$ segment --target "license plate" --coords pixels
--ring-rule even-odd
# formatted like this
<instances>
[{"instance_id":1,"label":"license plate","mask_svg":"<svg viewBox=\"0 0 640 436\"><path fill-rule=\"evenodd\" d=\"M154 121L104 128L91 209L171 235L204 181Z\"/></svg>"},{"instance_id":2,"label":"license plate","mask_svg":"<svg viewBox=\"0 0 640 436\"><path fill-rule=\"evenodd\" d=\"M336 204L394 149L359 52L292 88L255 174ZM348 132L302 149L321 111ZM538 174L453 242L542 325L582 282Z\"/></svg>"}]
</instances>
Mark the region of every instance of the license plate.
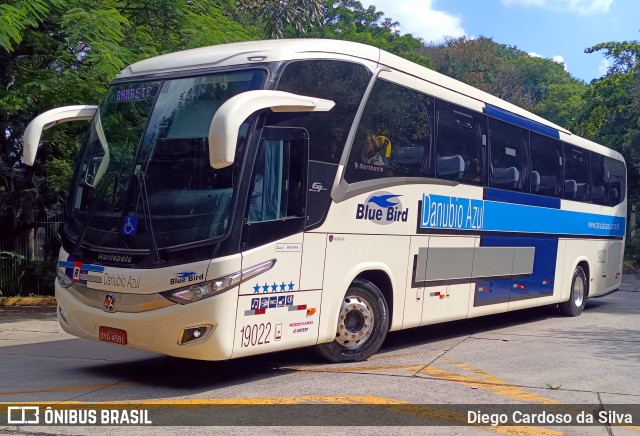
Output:
<instances>
[{"instance_id":1,"label":"license plate","mask_svg":"<svg viewBox=\"0 0 640 436\"><path fill-rule=\"evenodd\" d=\"M119 329L109 327L101 326L99 329L99 339L102 341L113 343L120 345L127 345L127 336L126 331Z\"/></svg>"}]
</instances>

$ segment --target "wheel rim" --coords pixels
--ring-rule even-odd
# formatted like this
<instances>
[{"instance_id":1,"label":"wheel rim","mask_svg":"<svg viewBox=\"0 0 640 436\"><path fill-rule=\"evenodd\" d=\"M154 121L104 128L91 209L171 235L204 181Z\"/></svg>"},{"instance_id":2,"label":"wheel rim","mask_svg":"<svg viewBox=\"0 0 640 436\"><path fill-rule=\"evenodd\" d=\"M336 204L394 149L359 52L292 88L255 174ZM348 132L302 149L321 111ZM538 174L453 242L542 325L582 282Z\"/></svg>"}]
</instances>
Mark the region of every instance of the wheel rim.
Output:
<instances>
[{"instance_id":1,"label":"wheel rim","mask_svg":"<svg viewBox=\"0 0 640 436\"><path fill-rule=\"evenodd\" d=\"M583 302L584 296L584 282L582 277L578 275L574 283L573 290L573 299L574 303L577 307L581 307Z\"/></svg>"},{"instance_id":2,"label":"wheel rim","mask_svg":"<svg viewBox=\"0 0 640 436\"><path fill-rule=\"evenodd\" d=\"M336 341L345 347L351 349L356 349L364 345L372 333L375 319L371 305L366 299L360 296L350 295L344 298L341 308L336 336Z\"/></svg>"}]
</instances>

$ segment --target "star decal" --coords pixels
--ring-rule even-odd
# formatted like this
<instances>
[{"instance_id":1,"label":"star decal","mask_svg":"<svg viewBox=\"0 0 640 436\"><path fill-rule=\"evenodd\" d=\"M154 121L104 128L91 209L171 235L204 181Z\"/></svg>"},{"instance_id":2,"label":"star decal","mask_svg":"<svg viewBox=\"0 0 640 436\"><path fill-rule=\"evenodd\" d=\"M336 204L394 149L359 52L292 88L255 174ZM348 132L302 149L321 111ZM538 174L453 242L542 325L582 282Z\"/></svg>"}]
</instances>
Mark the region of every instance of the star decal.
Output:
<instances>
[{"instance_id":1,"label":"star decal","mask_svg":"<svg viewBox=\"0 0 640 436\"><path fill-rule=\"evenodd\" d=\"M254 293L259 293L260 289L260 284L259 286L256 282L256 285L252 288L254 289Z\"/></svg>"},{"instance_id":2,"label":"star decal","mask_svg":"<svg viewBox=\"0 0 640 436\"><path fill-rule=\"evenodd\" d=\"M293 290L294 287L294 283L291 281L288 285L290 291Z\"/></svg>"},{"instance_id":3,"label":"star decal","mask_svg":"<svg viewBox=\"0 0 640 436\"><path fill-rule=\"evenodd\" d=\"M285 281L283 281L280 286L280 291L283 292L285 291L287 285L283 282Z\"/></svg>"},{"instance_id":4,"label":"star decal","mask_svg":"<svg viewBox=\"0 0 640 436\"><path fill-rule=\"evenodd\" d=\"M269 286L266 282L262 287L263 289L263 293L268 293L269 291Z\"/></svg>"},{"instance_id":5,"label":"star decal","mask_svg":"<svg viewBox=\"0 0 640 436\"><path fill-rule=\"evenodd\" d=\"M271 285L272 292L275 292L277 290L278 286L275 282L274 282L272 286Z\"/></svg>"}]
</instances>

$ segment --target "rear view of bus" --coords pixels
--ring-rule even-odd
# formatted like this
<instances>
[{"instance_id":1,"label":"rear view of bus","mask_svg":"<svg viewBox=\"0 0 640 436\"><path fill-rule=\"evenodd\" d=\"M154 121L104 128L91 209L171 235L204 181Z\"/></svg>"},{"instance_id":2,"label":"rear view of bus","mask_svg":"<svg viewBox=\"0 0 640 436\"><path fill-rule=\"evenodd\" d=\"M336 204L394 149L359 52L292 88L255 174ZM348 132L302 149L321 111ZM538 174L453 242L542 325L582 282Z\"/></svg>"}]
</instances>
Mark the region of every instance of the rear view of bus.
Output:
<instances>
[{"instance_id":1,"label":"rear view of bus","mask_svg":"<svg viewBox=\"0 0 640 436\"><path fill-rule=\"evenodd\" d=\"M626 211L624 163L619 154L584 140L574 140L568 132L492 97L372 47L340 41L284 40L229 44L166 55L133 64L119 73L100 105L53 109L35 119L25 133L25 163L33 164L42 130L61 122L88 119L91 123L80 150L68 198L56 284L59 323L73 335L180 357L219 360L319 344L322 353L333 361L364 360L377 351L388 331L545 304L561 304L566 313L579 315L587 298L616 289L620 282ZM502 124L522 129L510 134Z\"/></svg>"}]
</instances>

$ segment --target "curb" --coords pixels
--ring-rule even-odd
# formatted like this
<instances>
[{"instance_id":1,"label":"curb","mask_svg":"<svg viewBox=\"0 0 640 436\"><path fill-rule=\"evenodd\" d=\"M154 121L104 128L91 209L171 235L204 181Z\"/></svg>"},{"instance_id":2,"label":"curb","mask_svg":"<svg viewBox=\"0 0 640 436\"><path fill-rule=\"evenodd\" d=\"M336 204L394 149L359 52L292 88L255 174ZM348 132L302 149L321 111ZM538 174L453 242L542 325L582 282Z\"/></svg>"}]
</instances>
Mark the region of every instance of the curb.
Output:
<instances>
[{"instance_id":1,"label":"curb","mask_svg":"<svg viewBox=\"0 0 640 436\"><path fill-rule=\"evenodd\" d=\"M0 307L21 306L34 306L55 305L56 303L55 297L52 296L48 297L0 297Z\"/></svg>"}]
</instances>

